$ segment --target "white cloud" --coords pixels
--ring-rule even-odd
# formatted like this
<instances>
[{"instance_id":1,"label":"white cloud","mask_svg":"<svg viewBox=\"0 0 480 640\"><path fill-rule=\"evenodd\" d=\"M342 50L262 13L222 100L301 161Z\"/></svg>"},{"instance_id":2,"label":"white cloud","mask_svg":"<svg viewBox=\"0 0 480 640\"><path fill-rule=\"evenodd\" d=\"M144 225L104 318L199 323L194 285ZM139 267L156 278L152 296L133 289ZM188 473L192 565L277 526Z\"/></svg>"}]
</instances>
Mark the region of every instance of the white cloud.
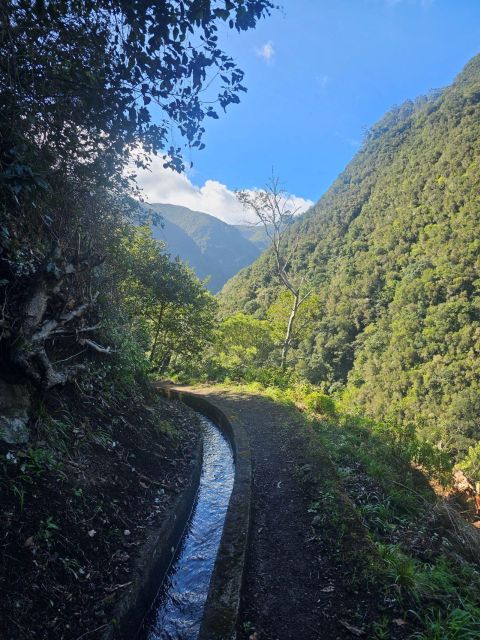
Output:
<instances>
[{"instance_id":1,"label":"white cloud","mask_svg":"<svg viewBox=\"0 0 480 640\"><path fill-rule=\"evenodd\" d=\"M268 63L272 62L275 54L275 51L272 40L267 42L260 47L255 49L256 55L264 59Z\"/></svg>"},{"instance_id":2,"label":"white cloud","mask_svg":"<svg viewBox=\"0 0 480 640\"><path fill-rule=\"evenodd\" d=\"M177 173L169 169L165 169L161 158L155 157L152 163L150 171L142 170L137 171L137 180L147 202L151 203L174 204L205 212L231 224L240 224L254 221L251 216L249 217L237 199L234 192L225 185L215 180L208 180L201 186L194 185L187 175ZM291 194L290 199L292 206L299 209L299 213L306 211L314 202Z\"/></svg>"}]
</instances>

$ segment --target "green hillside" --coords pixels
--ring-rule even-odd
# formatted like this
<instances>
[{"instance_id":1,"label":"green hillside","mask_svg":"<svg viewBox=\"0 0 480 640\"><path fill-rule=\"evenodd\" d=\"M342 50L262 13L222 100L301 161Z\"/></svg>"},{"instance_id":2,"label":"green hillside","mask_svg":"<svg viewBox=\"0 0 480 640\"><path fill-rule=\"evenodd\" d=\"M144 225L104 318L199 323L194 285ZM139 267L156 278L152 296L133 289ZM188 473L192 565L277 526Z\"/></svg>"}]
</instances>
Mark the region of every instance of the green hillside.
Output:
<instances>
[{"instance_id":1,"label":"green hillside","mask_svg":"<svg viewBox=\"0 0 480 640\"><path fill-rule=\"evenodd\" d=\"M264 251L268 246L270 241L265 229L262 225L241 224L239 225L234 225L235 228L239 230L242 235L248 240L260 249L260 251Z\"/></svg>"},{"instance_id":2,"label":"green hillside","mask_svg":"<svg viewBox=\"0 0 480 640\"><path fill-rule=\"evenodd\" d=\"M316 295L314 319L293 345L290 364L302 376L331 390L341 390L350 406L359 406L364 413L416 425L419 432L442 446L463 452L480 437L480 303L478 295L480 284L480 56L473 58L450 87L393 109L366 134L362 148L322 199L291 228L291 239L300 230L300 244L290 272L306 273ZM220 297L223 316L240 311L263 319L281 291L273 270L272 255L268 252L225 285Z\"/></svg>"},{"instance_id":3,"label":"green hillside","mask_svg":"<svg viewBox=\"0 0 480 640\"><path fill-rule=\"evenodd\" d=\"M167 251L174 256L178 255L183 261L187 261L200 279L209 278L207 286L214 293L219 291L228 279L235 275L239 270L248 265L257 258L264 247L258 244L255 238L250 238L234 226L228 224L211 215L198 211L193 211L185 207L167 204L153 204L149 206L162 215L164 222L164 227L153 227L153 233L155 238L163 240L167 245Z\"/></svg>"}]
</instances>

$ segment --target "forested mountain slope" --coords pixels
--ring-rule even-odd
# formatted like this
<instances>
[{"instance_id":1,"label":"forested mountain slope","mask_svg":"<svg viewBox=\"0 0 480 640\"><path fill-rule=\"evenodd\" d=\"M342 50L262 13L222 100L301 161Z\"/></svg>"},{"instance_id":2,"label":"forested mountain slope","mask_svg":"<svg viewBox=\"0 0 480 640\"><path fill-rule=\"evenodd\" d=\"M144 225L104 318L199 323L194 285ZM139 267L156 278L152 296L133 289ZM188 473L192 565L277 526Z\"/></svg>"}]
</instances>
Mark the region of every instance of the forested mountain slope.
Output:
<instances>
[{"instance_id":1,"label":"forested mountain slope","mask_svg":"<svg viewBox=\"0 0 480 640\"><path fill-rule=\"evenodd\" d=\"M266 231L263 225L245 224L233 225L237 229L238 229L243 236L244 237L256 246L262 251L268 247L270 241Z\"/></svg>"},{"instance_id":2,"label":"forested mountain slope","mask_svg":"<svg viewBox=\"0 0 480 640\"><path fill-rule=\"evenodd\" d=\"M306 274L319 300L314 321L295 343L290 362L300 374L317 383L326 382L330 389L345 385L344 398L368 414L415 424L420 432L445 447L461 451L480 438L480 381L479 362L480 340L480 240L478 232L480 217L480 55L470 62L449 88L393 109L368 132L361 150L318 203L291 227L290 239L300 232L299 248L291 268L293 274ZM263 318L281 290L273 274L272 254L268 252L226 284L220 296L223 316L239 310Z\"/></svg>"},{"instance_id":3,"label":"forested mountain slope","mask_svg":"<svg viewBox=\"0 0 480 640\"><path fill-rule=\"evenodd\" d=\"M157 226L153 227L153 233L155 238L162 240L166 243L168 252L173 256L177 255L183 260L188 262L200 279L210 278L206 286L214 293L220 290L227 280L258 257L262 248L241 233L239 229L222 221L215 217L199 211L193 211L185 207L167 204L153 204L149 206L163 216L163 227Z\"/></svg>"}]
</instances>

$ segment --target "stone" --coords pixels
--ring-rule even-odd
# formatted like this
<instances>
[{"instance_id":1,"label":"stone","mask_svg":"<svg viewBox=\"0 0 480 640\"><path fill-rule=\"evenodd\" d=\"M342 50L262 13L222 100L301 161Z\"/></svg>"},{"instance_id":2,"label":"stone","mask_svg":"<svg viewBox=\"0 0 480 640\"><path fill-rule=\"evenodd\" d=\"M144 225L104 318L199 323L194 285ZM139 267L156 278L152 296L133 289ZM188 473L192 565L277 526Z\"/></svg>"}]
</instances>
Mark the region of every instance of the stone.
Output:
<instances>
[{"instance_id":1,"label":"stone","mask_svg":"<svg viewBox=\"0 0 480 640\"><path fill-rule=\"evenodd\" d=\"M316 515L312 520L312 526L315 528L321 528L324 523L324 518L320 515Z\"/></svg>"},{"instance_id":2,"label":"stone","mask_svg":"<svg viewBox=\"0 0 480 640\"><path fill-rule=\"evenodd\" d=\"M23 444L28 442L29 436L28 426L30 403L30 395L27 387L23 385L10 384L0 379L0 439L9 444Z\"/></svg>"},{"instance_id":3,"label":"stone","mask_svg":"<svg viewBox=\"0 0 480 640\"><path fill-rule=\"evenodd\" d=\"M475 492L474 486L470 483L468 479L465 475L461 470L456 470L453 475L455 488L461 493L474 494Z\"/></svg>"}]
</instances>

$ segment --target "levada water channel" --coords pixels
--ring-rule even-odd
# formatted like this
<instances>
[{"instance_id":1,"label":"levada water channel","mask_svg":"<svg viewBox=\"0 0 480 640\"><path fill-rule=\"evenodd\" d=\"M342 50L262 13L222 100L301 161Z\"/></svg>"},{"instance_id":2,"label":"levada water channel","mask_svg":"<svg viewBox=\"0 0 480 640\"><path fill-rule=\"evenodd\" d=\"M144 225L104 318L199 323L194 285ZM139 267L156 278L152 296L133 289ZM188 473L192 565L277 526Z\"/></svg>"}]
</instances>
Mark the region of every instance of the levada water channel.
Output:
<instances>
[{"instance_id":1,"label":"levada water channel","mask_svg":"<svg viewBox=\"0 0 480 640\"><path fill-rule=\"evenodd\" d=\"M217 426L206 417L199 415L204 440L202 469L197 500L186 528L175 559L164 581L151 612L140 635L141 640L197 640L211 578L234 480L234 462L231 447Z\"/></svg>"}]
</instances>

